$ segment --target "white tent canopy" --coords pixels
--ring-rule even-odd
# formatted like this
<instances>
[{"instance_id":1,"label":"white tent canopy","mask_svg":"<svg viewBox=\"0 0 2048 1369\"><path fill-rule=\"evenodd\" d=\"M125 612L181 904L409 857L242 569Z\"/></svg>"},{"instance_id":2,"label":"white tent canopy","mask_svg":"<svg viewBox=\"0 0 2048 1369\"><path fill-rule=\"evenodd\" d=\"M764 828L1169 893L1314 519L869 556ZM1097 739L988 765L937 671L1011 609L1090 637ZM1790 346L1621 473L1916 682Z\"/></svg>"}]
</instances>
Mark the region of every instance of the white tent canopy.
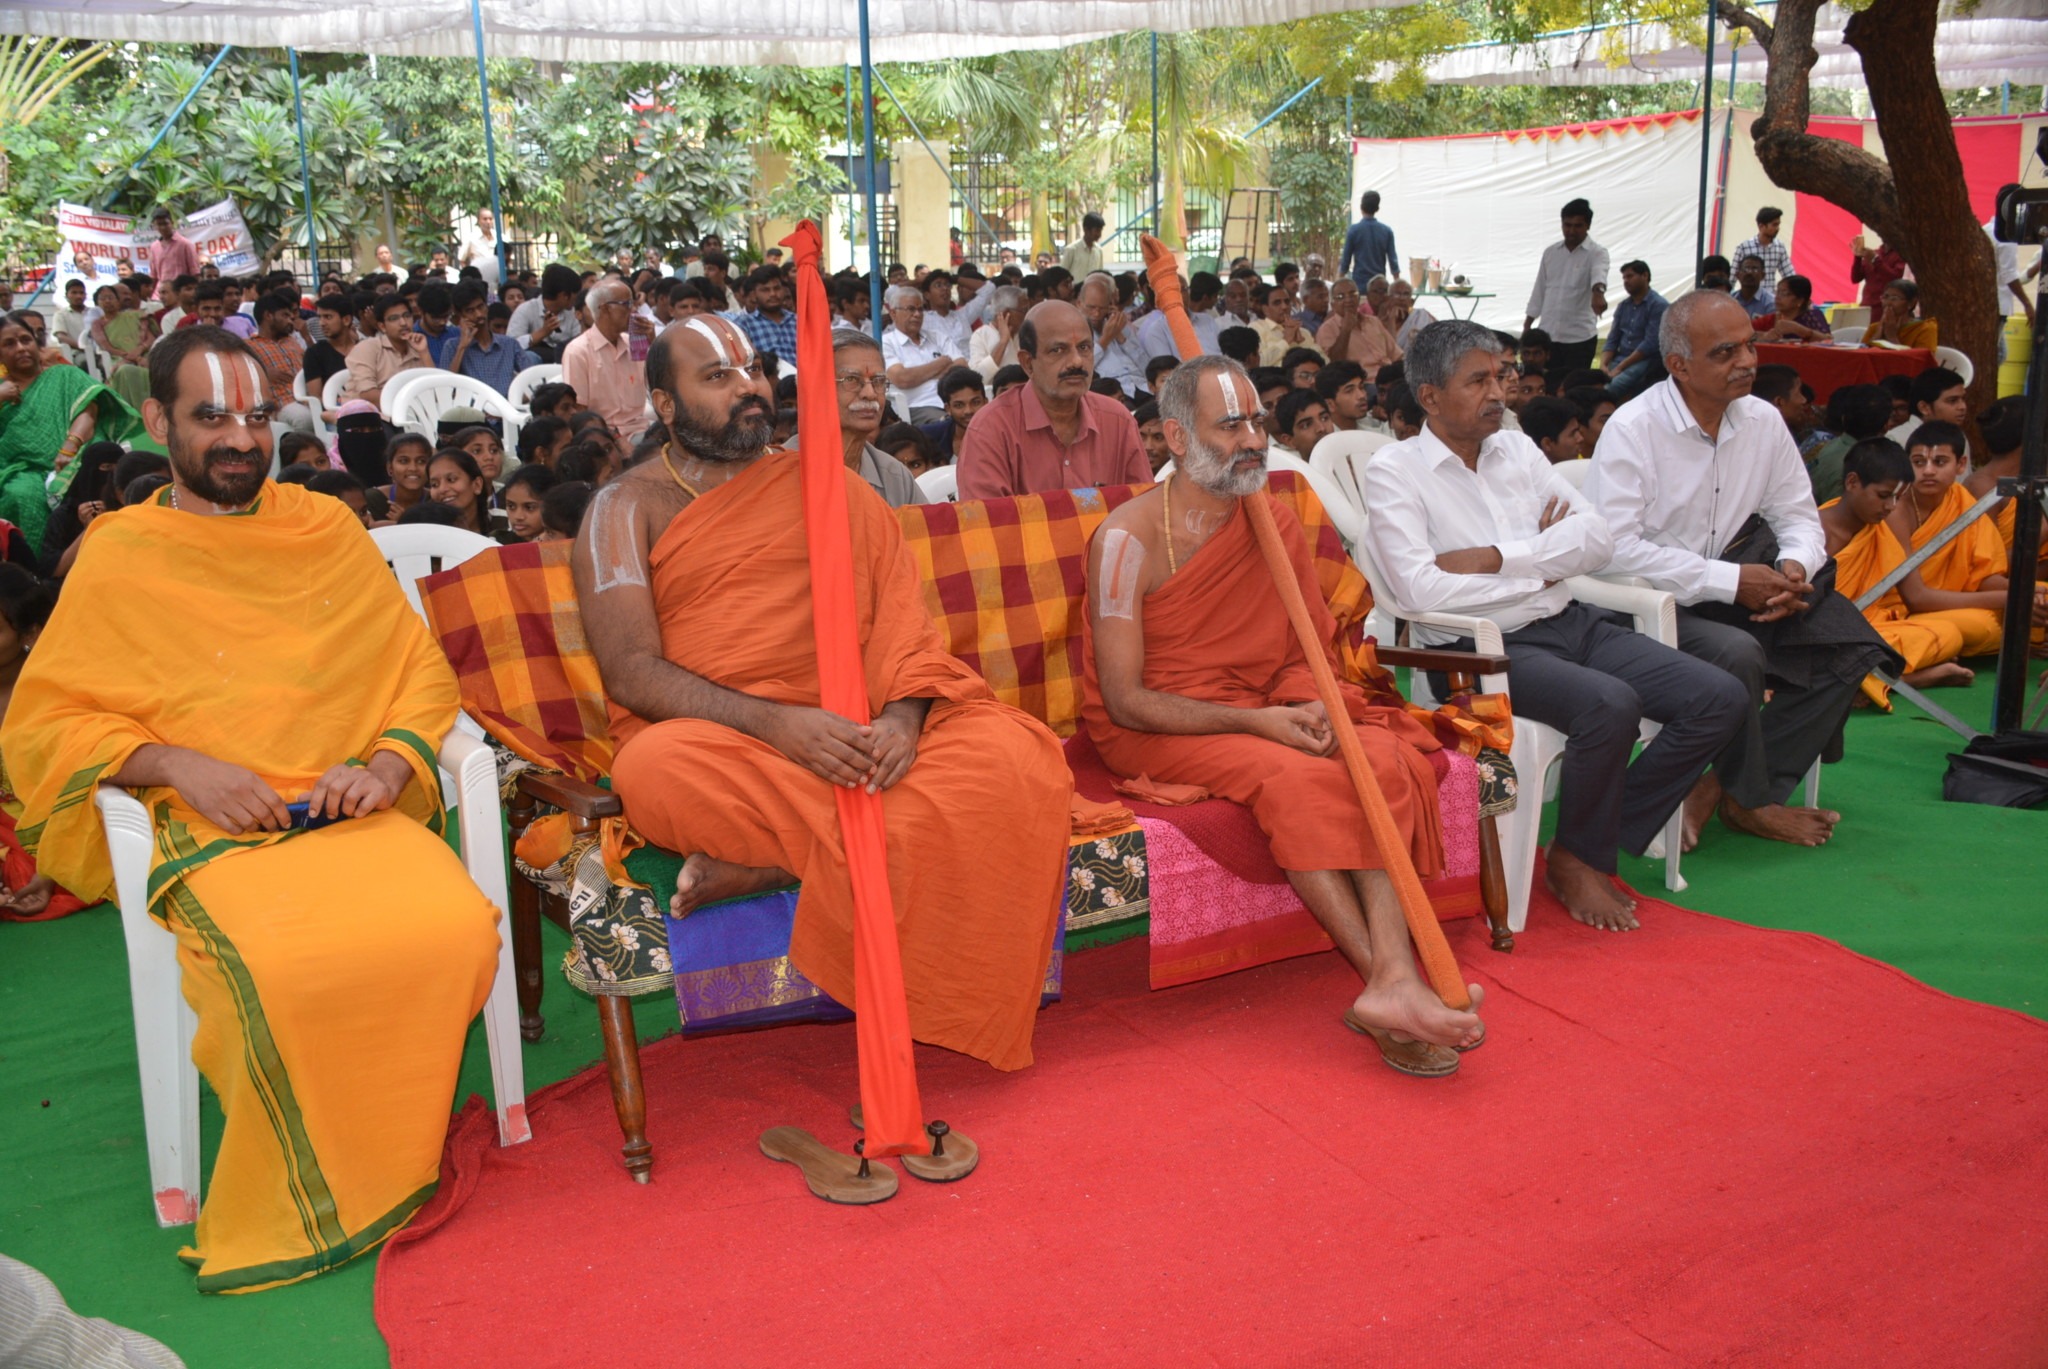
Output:
<instances>
[{"instance_id":1,"label":"white tent canopy","mask_svg":"<svg viewBox=\"0 0 2048 1369\"><path fill-rule=\"evenodd\" d=\"M1461 48L1444 54L1426 66L1431 84L1495 85L1599 85L1699 80L1706 63L1699 45L1679 42L1664 23L1647 23L1549 36L1523 47L1489 45ZM2048 7L2039 0L1985 0L1965 12L1950 5L1936 32L1936 66L1942 84L1951 90L1995 86L2007 80L2016 84L2048 84ZM1814 45L1819 58L1810 75L1814 86L1861 89L1865 83L1859 56L1842 41L1849 13L1830 4L1817 17ZM1739 42L1734 73L1739 82L1761 82L1767 73L1765 52L1746 31L1718 31L1712 77L1717 81L1728 78L1730 41Z\"/></svg>"},{"instance_id":2,"label":"white tent canopy","mask_svg":"<svg viewBox=\"0 0 2048 1369\"><path fill-rule=\"evenodd\" d=\"M861 63L855 0L751 0L744 4L678 0L480 0L488 55L568 62L648 61L703 65L843 66ZM298 0L12 0L0 9L0 33L95 39L473 58L475 46L469 0L390 0L344 5ZM869 0L872 52L875 62L950 59L1023 49L1049 48L1147 30L1167 32L1249 27L1362 8L1397 7L1413 0Z\"/></svg>"}]
</instances>

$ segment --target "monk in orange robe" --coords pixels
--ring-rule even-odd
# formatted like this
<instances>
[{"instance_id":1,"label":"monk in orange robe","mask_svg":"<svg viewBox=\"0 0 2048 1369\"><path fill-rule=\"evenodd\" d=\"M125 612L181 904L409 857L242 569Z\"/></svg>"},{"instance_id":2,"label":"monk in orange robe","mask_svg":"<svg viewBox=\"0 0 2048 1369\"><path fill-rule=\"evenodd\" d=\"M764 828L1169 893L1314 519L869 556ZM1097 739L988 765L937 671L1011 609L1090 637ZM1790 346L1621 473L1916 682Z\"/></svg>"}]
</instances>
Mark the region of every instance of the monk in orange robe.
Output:
<instances>
[{"instance_id":1,"label":"monk in orange robe","mask_svg":"<svg viewBox=\"0 0 2048 1369\"><path fill-rule=\"evenodd\" d=\"M1883 437L1859 442L1844 455L1842 471L1843 495L1821 506L1819 513L1828 551L1835 561L1836 589L1849 598L1858 600L1905 560L1906 548L1886 522L1913 481L1913 467L1898 444ZM1971 683L1975 674L1955 660L1963 650L1963 632L1954 622L1938 615L1914 615L1901 591L1903 580L1861 611L1883 640L1905 659L1904 682L1918 688ZM1865 677L1861 688L1870 701L1889 712L1891 687L1876 674Z\"/></svg>"},{"instance_id":2,"label":"monk in orange robe","mask_svg":"<svg viewBox=\"0 0 2048 1369\"><path fill-rule=\"evenodd\" d=\"M1898 587L1913 617L1946 623L1962 636L1962 656L1990 655L1999 651L2010 556L1991 518L1978 519L1926 560ZM1906 444L1914 481L1886 522L1910 553L1920 549L1978 502L1959 481L1968 467L1966 438L1960 429L1948 423L1928 422L1913 431Z\"/></svg>"},{"instance_id":3,"label":"monk in orange robe","mask_svg":"<svg viewBox=\"0 0 2048 1369\"><path fill-rule=\"evenodd\" d=\"M1398 899L1341 760L1306 658L1287 620L1241 504L1267 495L1260 401L1242 367L1210 355L1181 363L1161 388L1162 424L1178 470L1167 482L1117 508L1099 528L1090 550L1082 720L1105 762L1123 776L1195 785L1249 807L1292 885L1366 983L1344 1020L1375 1039L1388 1065L1426 1078L1448 1074L1484 1031L1476 1013L1449 1009L1418 976ZM1346 684L1347 708L1419 874L1431 878L1443 868L1434 776L1425 755L1439 743L1402 710L1369 705L1361 692ZM1317 585L1308 544L1293 511L1275 500L1273 513L1324 641L1334 630Z\"/></svg>"},{"instance_id":4,"label":"monk in orange robe","mask_svg":"<svg viewBox=\"0 0 2048 1369\"><path fill-rule=\"evenodd\" d=\"M883 795L889 867L912 1035L1012 1071L1030 1064L1032 1029L1062 907L1071 779L1055 736L1036 720L995 700L986 682L942 648L894 515L854 472L846 471L858 626L874 722L864 726L822 709L797 456L767 449L773 422L772 393L747 338L727 321L710 315L666 331L650 353L647 380L670 443L598 492L577 542L574 565L581 615L612 703L613 781L636 831L688 857L670 905L676 911L802 880L790 952L796 967L834 998L855 1008L852 893L832 786L864 786Z\"/></svg>"}]
</instances>

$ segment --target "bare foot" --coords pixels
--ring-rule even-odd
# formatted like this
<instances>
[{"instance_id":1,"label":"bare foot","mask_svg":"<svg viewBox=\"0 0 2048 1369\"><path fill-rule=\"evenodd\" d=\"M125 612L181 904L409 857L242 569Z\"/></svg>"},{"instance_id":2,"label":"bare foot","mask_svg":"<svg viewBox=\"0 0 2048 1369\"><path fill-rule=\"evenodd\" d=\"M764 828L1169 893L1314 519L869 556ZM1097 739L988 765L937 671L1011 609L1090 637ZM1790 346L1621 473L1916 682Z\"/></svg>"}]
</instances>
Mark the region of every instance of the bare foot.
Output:
<instances>
[{"instance_id":1,"label":"bare foot","mask_svg":"<svg viewBox=\"0 0 2048 1369\"><path fill-rule=\"evenodd\" d=\"M1719 810L1722 823L1736 830L1767 839L1811 847L1822 845L1831 837L1834 827L1840 820L1840 813L1828 810L1772 804L1756 809L1745 809L1724 798Z\"/></svg>"},{"instance_id":2,"label":"bare foot","mask_svg":"<svg viewBox=\"0 0 2048 1369\"><path fill-rule=\"evenodd\" d=\"M1722 796L1721 784L1710 770L1703 775L1688 795L1683 805L1683 836L1682 851L1689 853L1697 847L1706 822L1713 814Z\"/></svg>"},{"instance_id":3,"label":"bare foot","mask_svg":"<svg viewBox=\"0 0 2048 1369\"><path fill-rule=\"evenodd\" d=\"M1958 687L1970 685L1974 680L1974 671L1956 662L1947 662L1909 673L1901 677L1903 683L1920 689L1949 686Z\"/></svg>"},{"instance_id":4,"label":"bare foot","mask_svg":"<svg viewBox=\"0 0 2048 1369\"><path fill-rule=\"evenodd\" d=\"M1483 989L1477 984L1468 985L1473 1010L1461 1011L1448 1007L1426 983L1410 975L1369 984L1354 1002L1352 1012L1361 1022L1390 1031L1396 1040L1417 1039L1456 1048L1471 1048L1484 1039L1485 1028L1477 1012L1483 998Z\"/></svg>"},{"instance_id":5,"label":"bare foot","mask_svg":"<svg viewBox=\"0 0 2048 1369\"><path fill-rule=\"evenodd\" d=\"M702 853L688 856L676 881L676 892L670 900L670 911L679 918L707 904L790 886L796 883L794 877L781 869L748 867L716 860Z\"/></svg>"},{"instance_id":6,"label":"bare foot","mask_svg":"<svg viewBox=\"0 0 2048 1369\"><path fill-rule=\"evenodd\" d=\"M1633 915L1632 905L1614 887L1610 876L1595 869L1559 844L1553 843L1548 852L1545 867L1545 885L1567 908L1573 918L1588 926L1614 931L1638 930L1640 924Z\"/></svg>"}]
</instances>

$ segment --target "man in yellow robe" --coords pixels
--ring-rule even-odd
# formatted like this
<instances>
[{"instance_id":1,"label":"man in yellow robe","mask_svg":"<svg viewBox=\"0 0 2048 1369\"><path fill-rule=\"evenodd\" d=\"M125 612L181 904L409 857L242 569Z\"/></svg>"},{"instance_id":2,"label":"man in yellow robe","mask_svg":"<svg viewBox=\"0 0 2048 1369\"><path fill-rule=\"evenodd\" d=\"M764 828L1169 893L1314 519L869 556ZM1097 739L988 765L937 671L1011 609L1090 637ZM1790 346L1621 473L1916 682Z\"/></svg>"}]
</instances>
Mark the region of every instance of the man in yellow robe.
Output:
<instances>
[{"instance_id":1,"label":"man in yellow robe","mask_svg":"<svg viewBox=\"0 0 2048 1369\"><path fill-rule=\"evenodd\" d=\"M184 993L199 1017L194 1059L223 1103L225 1129L188 1260L203 1291L240 1292L301 1280L376 1247L431 1194L468 1024L484 1001L497 963L496 915L442 838L436 751L458 708L454 676L354 515L339 500L270 482L269 394L248 346L220 328L181 330L152 352L145 422L170 455L173 484L156 499L94 519L58 605L16 687L0 740L24 807L20 837L51 878L91 899L111 895L112 872L93 797L102 782L137 789L156 828L149 910L177 935ZM332 826L295 828L295 803Z\"/></svg>"}]
</instances>

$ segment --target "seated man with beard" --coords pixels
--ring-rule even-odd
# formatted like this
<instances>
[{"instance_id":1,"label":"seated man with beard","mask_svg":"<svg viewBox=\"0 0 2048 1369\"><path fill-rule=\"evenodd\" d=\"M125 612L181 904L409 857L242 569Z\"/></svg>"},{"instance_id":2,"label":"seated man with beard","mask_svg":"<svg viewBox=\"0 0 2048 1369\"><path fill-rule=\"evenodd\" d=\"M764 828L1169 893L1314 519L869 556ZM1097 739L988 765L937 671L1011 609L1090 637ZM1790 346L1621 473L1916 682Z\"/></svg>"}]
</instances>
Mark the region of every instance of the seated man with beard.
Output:
<instances>
[{"instance_id":1,"label":"seated man with beard","mask_svg":"<svg viewBox=\"0 0 2048 1369\"><path fill-rule=\"evenodd\" d=\"M204 1292L242 1292L305 1279L377 1247L434 1192L467 1026L484 1002L498 962L493 910L442 837L437 747L457 716L457 687L449 665L348 505L297 486L271 483L270 394L248 345L222 329L200 326L175 332L152 351L144 422L169 453L172 484L157 496L92 520L57 608L18 679L0 740L23 807L20 837L52 879L88 898L110 897L113 872L92 794L102 782L137 789L156 830L150 911L176 935L184 995L199 1015L192 1056L221 1102L226 1122L188 1259ZM333 824L297 828L289 804Z\"/></svg>"},{"instance_id":2,"label":"seated man with beard","mask_svg":"<svg viewBox=\"0 0 2048 1369\"><path fill-rule=\"evenodd\" d=\"M646 368L657 411L671 438L661 451L606 485L592 503L574 552L579 609L611 702L615 786L635 830L687 857L671 905L680 915L709 902L803 881L789 953L798 969L840 1002L854 1005L853 902L833 787L863 785L883 795L893 899L913 1036L1013 1070L1031 1063L1030 1038L1062 904L1071 781L1056 738L1029 716L996 701L985 682L942 648L895 517L854 470L846 470L860 640L874 721L865 726L822 709L798 457L767 449L772 423L768 386L748 339L726 320L707 314L670 329L655 341Z\"/></svg>"},{"instance_id":3,"label":"seated man with beard","mask_svg":"<svg viewBox=\"0 0 2048 1369\"><path fill-rule=\"evenodd\" d=\"M1343 1017L1347 1026L1373 1037L1386 1064L1426 1078L1450 1074L1484 1032L1476 1013L1452 1010L1419 978L1399 900L1340 756L1310 671L1241 507L1246 499L1268 499L1258 397L1242 367L1224 358L1203 356L1183 363L1162 384L1158 402L1177 474L1110 513L1090 550L1082 721L1104 761L1122 776L1193 785L1250 807L1290 883L1366 984ZM1422 753L1439 749L1435 739L1401 710L1371 706L1354 686L1344 686L1362 744L1419 873L1430 879L1443 862L1433 771ZM1322 636L1333 632L1300 524L1284 502L1272 500L1272 512Z\"/></svg>"}]
</instances>

